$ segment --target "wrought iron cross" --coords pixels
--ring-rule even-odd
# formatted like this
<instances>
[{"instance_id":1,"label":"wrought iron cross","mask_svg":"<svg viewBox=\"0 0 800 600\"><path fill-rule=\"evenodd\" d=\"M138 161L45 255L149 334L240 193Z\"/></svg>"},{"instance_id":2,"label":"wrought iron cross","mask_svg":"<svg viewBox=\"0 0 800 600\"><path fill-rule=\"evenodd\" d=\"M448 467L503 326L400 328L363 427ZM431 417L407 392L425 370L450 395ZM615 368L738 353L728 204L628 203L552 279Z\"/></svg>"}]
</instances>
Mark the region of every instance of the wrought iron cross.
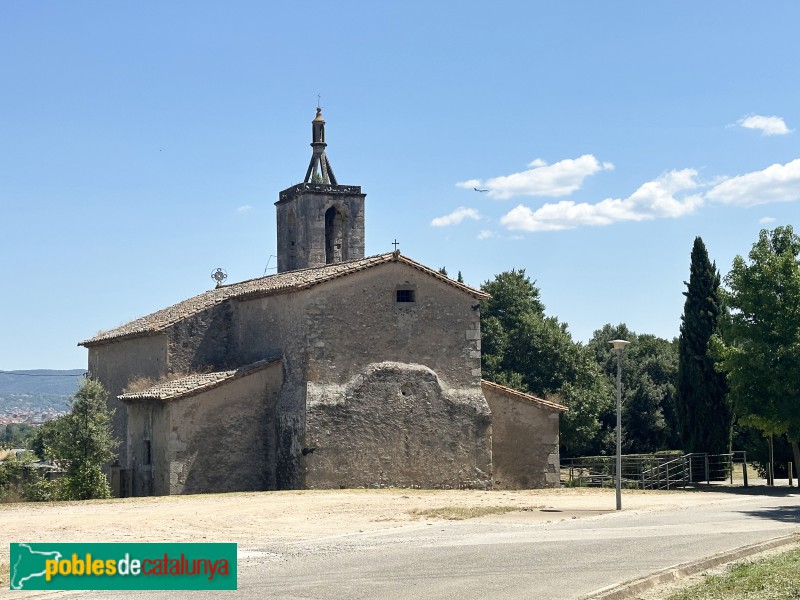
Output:
<instances>
[{"instance_id":1,"label":"wrought iron cross","mask_svg":"<svg viewBox=\"0 0 800 600\"><path fill-rule=\"evenodd\" d=\"M395 252L397 249L398 244L399 246L399 242L397 242L396 237L394 241L392 244L395 248Z\"/></svg>"}]
</instances>

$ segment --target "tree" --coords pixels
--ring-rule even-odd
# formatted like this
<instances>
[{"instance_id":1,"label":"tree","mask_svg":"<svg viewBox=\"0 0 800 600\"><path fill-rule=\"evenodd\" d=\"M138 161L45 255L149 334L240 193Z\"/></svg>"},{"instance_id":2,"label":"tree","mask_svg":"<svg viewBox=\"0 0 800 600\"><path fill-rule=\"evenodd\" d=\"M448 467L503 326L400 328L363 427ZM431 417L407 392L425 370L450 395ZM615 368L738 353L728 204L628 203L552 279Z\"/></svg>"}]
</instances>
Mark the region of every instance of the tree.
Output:
<instances>
[{"instance_id":1,"label":"tree","mask_svg":"<svg viewBox=\"0 0 800 600\"><path fill-rule=\"evenodd\" d=\"M717 360L710 345L711 338L718 333L718 321L721 315L720 277L715 265L709 259L705 245L700 237L696 237L691 254L690 277L684 294L686 298L680 327L678 372L677 377L678 399L676 406L681 445L684 451L722 454L730 452L733 420L733 414L727 398L727 387L724 374L718 370Z\"/></svg>"},{"instance_id":2,"label":"tree","mask_svg":"<svg viewBox=\"0 0 800 600\"><path fill-rule=\"evenodd\" d=\"M627 453L650 453L675 447L675 408L677 365L677 344L650 334L638 335L624 324L614 326L607 324L601 329L596 331L588 344L600 368L608 379L610 385L616 386L616 354L609 342L615 339L624 339L630 342L622 354L623 367L622 372L622 450ZM616 409L612 409L601 417L609 435L613 436L616 425Z\"/></svg>"},{"instance_id":3,"label":"tree","mask_svg":"<svg viewBox=\"0 0 800 600\"><path fill-rule=\"evenodd\" d=\"M448 277L448 273L445 266L444 268L444 266L437 271L442 275L446 277Z\"/></svg>"},{"instance_id":4,"label":"tree","mask_svg":"<svg viewBox=\"0 0 800 600\"><path fill-rule=\"evenodd\" d=\"M726 373L732 404L741 423L753 426L768 435L786 434L792 445L796 465L800 463L800 348L800 240L790 226L761 231L746 260L740 256L735 257L731 272L725 278L728 306L732 309L724 334L727 344L721 347L722 365Z\"/></svg>"},{"instance_id":5,"label":"tree","mask_svg":"<svg viewBox=\"0 0 800 600\"><path fill-rule=\"evenodd\" d=\"M592 453L599 451L601 426L599 416L611 401L611 389L588 351L582 346L573 342L566 325L545 314L539 291L522 270L508 271L497 275L494 280L485 282L482 289L492 295L481 304L482 371L485 378L524 392L555 399L569 407L570 411L564 414L561 421L561 445L566 454Z\"/></svg>"},{"instance_id":6,"label":"tree","mask_svg":"<svg viewBox=\"0 0 800 600\"><path fill-rule=\"evenodd\" d=\"M457 276L457 282L463 284L464 282L464 280L461 272L459 269Z\"/></svg>"},{"instance_id":7,"label":"tree","mask_svg":"<svg viewBox=\"0 0 800 600\"><path fill-rule=\"evenodd\" d=\"M110 497L110 488L101 467L115 457L114 449L117 443L112 435L110 423L112 414L106 407L106 392L98 381L86 378L74 397L70 412L46 423L41 429L35 447L41 454L52 459L65 468L66 472L62 489L63 499L76 500Z\"/></svg>"},{"instance_id":8,"label":"tree","mask_svg":"<svg viewBox=\"0 0 800 600\"><path fill-rule=\"evenodd\" d=\"M36 431L34 427L26 423L11 423L4 426L0 427L0 448L4 447L11 448L30 448L33 439Z\"/></svg>"}]
</instances>

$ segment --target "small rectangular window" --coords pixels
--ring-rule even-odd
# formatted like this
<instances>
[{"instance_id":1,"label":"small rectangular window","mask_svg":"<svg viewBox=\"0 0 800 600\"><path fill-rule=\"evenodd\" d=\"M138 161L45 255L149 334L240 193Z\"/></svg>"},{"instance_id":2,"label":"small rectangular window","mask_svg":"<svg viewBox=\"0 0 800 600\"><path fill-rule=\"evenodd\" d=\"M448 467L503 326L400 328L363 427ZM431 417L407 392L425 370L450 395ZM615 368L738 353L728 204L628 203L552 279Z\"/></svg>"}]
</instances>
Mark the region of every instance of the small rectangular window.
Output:
<instances>
[{"instance_id":1,"label":"small rectangular window","mask_svg":"<svg viewBox=\"0 0 800 600\"><path fill-rule=\"evenodd\" d=\"M143 465L151 465L151 442L148 440L144 440L143 457Z\"/></svg>"},{"instance_id":2,"label":"small rectangular window","mask_svg":"<svg viewBox=\"0 0 800 600\"><path fill-rule=\"evenodd\" d=\"M398 303L403 302L415 302L415 291L410 289L400 289L396 291L396 300Z\"/></svg>"}]
</instances>

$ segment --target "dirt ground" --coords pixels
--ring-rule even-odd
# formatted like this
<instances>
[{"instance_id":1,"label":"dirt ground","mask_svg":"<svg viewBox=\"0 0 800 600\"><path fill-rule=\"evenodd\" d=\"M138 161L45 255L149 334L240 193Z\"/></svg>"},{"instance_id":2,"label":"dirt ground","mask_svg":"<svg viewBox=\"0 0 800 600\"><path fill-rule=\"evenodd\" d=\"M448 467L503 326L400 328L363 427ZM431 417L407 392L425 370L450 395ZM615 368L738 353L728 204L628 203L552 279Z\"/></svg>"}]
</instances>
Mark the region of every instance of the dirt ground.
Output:
<instances>
[{"instance_id":1,"label":"dirt ground","mask_svg":"<svg viewBox=\"0 0 800 600\"><path fill-rule=\"evenodd\" d=\"M614 489L567 489L515 491L356 490L264 492L119 499L115 500L43 504L25 503L0 505L0 590L8 586L9 542L188 542L192 541L235 542L243 549L265 543L298 540L398 527L408 523L436 520L423 512L454 507L469 508L485 513L513 507L514 511L475 517L480 521L528 523L580 518L612 512L615 506ZM726 492L646 492L625 490L623 496L623 510L660 510L704 504L731 497Z\"/></svg>"}]
</instances>

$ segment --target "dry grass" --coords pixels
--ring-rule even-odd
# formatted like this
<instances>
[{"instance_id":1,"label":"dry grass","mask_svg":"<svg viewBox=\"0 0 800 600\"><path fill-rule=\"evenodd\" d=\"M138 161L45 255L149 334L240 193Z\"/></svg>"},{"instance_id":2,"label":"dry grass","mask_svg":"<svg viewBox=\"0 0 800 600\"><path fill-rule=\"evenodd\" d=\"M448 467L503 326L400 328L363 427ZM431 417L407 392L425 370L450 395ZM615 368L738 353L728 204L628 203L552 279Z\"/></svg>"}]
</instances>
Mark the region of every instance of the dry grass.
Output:
<instances>
[{"instance_id":1,"label":"dry grass","mask_svg":"<svg viewBox=\"0 0 800 600\"><path fill-rule=\"evenodd\" d=\"M501 514L520 511L531 511L543 508L545 506L528 506L524 507L512 506L474 506L470 507L450 506L439 507L426 509L416 509L409 511L410 515L419 518L441 519L448 520L463 520L482 517L490 515Z\"/></svg>"},{"instance_id":2,"label":"dry grass","mask_svg":"<svg viewBox=\"0 0 800 600\"><path fill-rule=\"evenodd\" d=\"M123 393L140 393L154 386L159 385L180 379L189 375L191 373L179 372L167 374L159 378L139 377L130 381L127 386L123 389Z\"/></svg>"}]
</instances>

